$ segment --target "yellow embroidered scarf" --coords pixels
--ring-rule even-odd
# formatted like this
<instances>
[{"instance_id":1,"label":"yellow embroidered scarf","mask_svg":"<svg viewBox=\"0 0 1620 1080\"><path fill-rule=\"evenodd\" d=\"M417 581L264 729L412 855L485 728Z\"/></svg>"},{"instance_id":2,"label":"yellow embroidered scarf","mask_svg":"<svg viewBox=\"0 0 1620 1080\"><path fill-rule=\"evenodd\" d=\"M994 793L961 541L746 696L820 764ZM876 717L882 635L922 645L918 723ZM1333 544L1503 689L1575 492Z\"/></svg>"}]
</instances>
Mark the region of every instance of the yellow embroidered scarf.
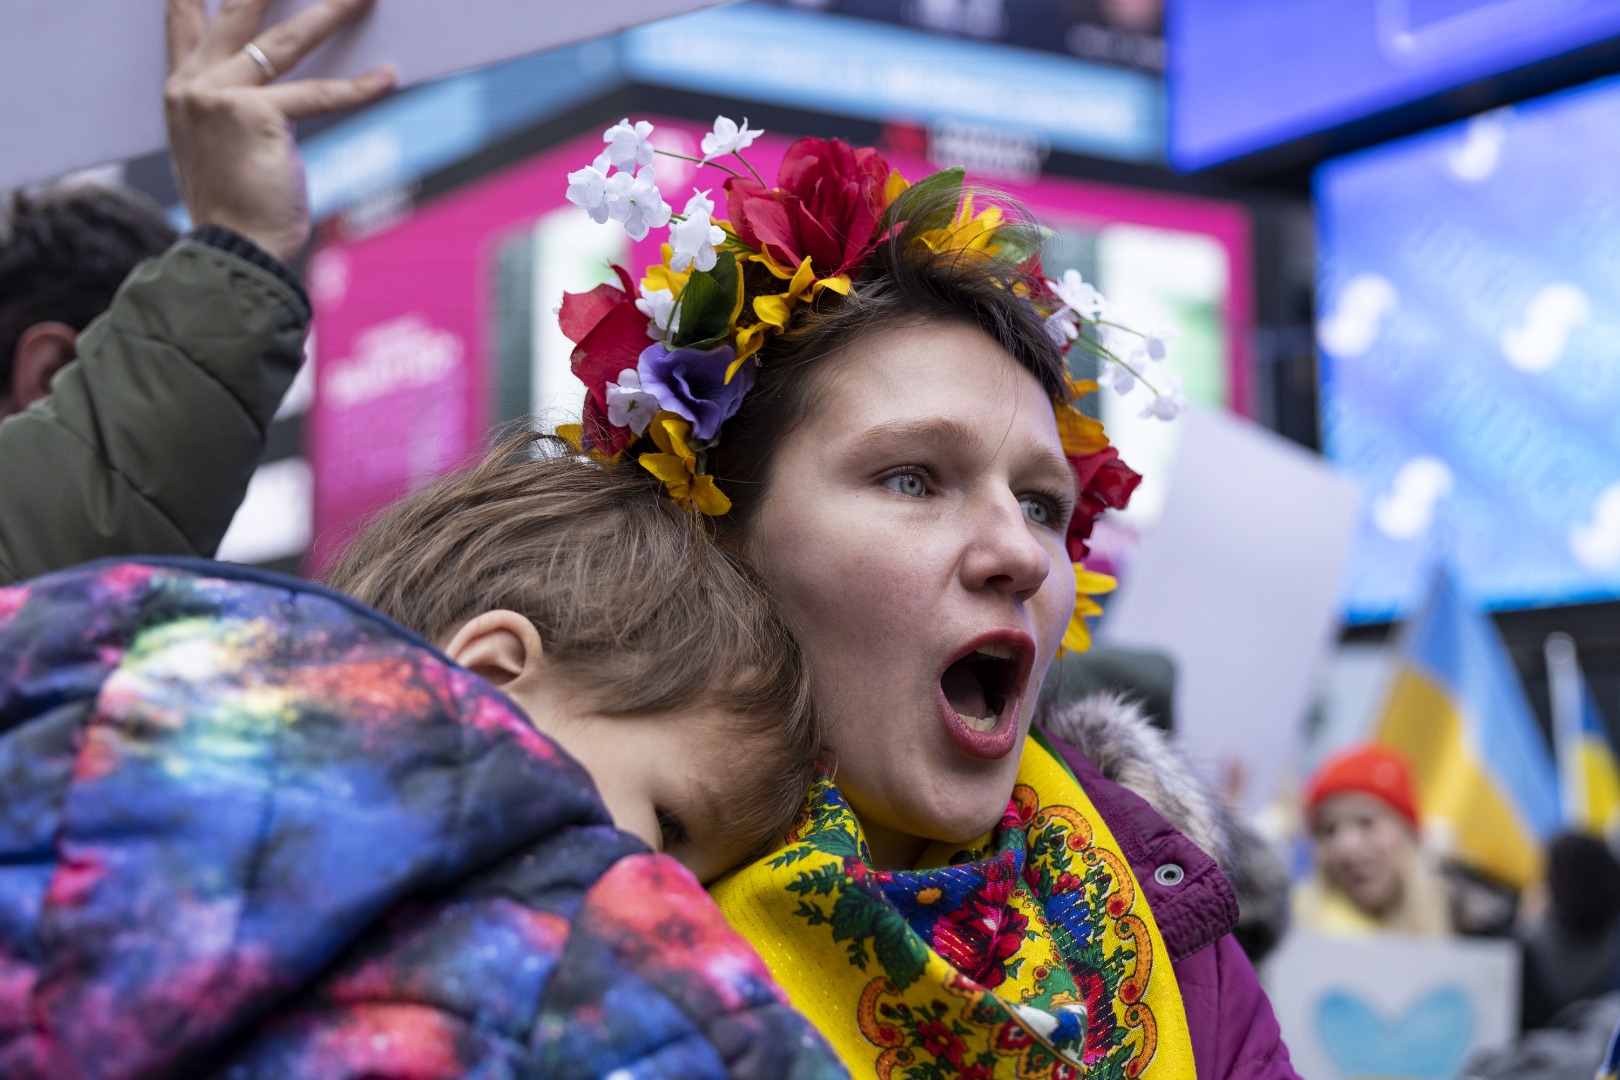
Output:
<instances>
[{"instance_id":1,"label":"yellow embroidered scarf","mask_svg":"<svg viewBox=\"0 0 1620 1080\"><path fill-rule=\"evenodd\" d=\"M935 844L912 872L873 871L855 817L833 783L818 782L785 848L717 883L712 892L730 922L758 949L792 1001L830 1041L855 1077L887 1080L1129 1078L1195 1080L1190 1038L1169 955L1128 862L1079 783L1050 750L1032 738L1027 741L1009 810L992 836L966 850Z\"/></svg>"}]
</instances>

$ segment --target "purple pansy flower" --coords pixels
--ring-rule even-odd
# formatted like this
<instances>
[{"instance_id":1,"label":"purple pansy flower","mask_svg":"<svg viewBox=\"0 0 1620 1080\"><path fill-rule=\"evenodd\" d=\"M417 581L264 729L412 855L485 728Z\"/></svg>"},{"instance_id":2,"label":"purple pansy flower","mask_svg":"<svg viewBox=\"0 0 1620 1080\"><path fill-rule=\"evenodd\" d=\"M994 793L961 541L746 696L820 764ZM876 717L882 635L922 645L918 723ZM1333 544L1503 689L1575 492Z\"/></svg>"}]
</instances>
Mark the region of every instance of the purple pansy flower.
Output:
<instances>
[{"instance_id":1,"label":"purple pansy flower","mask_svg":"<svg viewBox=\"0 0 1620 1080\"><path fill-rule=\"evenodd\" d=\"M638 368L642 391L655 396L661 408L686 418L692 423L692 437L706 441L713 440L726 420L736 413L743 398L754 385L756 363L750 358L727 384L725 376L736 355L734 347L727 344L708 349L684 348L669 350L661 343L655 343L640 353Z\"/></svg>"}]
</instances>

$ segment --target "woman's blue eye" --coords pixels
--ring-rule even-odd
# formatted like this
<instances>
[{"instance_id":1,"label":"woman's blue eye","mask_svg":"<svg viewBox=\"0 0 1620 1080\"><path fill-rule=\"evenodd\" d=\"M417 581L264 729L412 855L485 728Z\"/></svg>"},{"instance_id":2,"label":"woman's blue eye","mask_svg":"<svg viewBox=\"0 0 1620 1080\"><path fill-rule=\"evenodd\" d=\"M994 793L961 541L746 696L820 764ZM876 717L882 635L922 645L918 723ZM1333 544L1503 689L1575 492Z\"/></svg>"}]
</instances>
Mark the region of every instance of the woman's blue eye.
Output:
<instances>
[{"instance_id":1,"label":"woman's blue eye","mask_svg":"<svg viewBox=\"0 0 1620 1080\"><path fill-rule=\"evenodd\" d=\"M899 493L914 498L921 498L927 494L927 486L925 480L919 473L902 473L889 477L885 482L886 486Z\"/></svg>"},{"instance_id":2,"label":"woman's blue eye","mask_svg":"<svg viewBox=\"0 0 1620 1080\"><path fill-rule=\"evenodd\" d=\"M1025 516L1031 521L1036 524L1045 526L1053 524L1055 517L1052 507L1042 499L1030 498L1019 500Z\"/></svg>"}]
</instances>

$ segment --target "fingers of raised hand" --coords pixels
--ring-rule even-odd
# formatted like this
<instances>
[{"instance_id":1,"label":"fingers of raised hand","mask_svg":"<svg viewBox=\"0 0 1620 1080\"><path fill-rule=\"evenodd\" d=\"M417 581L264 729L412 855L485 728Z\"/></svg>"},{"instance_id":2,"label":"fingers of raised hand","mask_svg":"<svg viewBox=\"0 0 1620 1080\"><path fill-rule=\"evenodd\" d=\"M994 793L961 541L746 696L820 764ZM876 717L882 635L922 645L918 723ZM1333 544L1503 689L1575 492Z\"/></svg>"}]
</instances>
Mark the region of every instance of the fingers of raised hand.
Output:
<instances>
[{"instance_id":1,"label":"fingers of raised hand","mask_svg":"<svg viewBox=\"0 0 1620 1080\"><path fill-rule=\"evenodd\" d=\"M230 58L255 37L259 30L265 13L272 0L222 0L218 10L208 24L194 51L197 59L210 68Z\"/></svg>"},{"instance_id":2,"label":"fingers of raised hand","mask_svg":"<svg viewBox=\"0 0 1620 1080\"><path fill-rule=\"evenodd\" d=\"M165 18L169 71L174 72L196 47L205 32L208 22L204 0L167 0Z\"/></svg>"},{"instance_id":3,"label":"fingers of raised hand","mask_svg":"<svg viewBox=\"0 0 1620 1080\"><path fill-rule=\"evenodd\" d=\"M321 0L282 22L270 27L254 37L253 41L277 73L286 73L296 66L310 52L328 39L340 28L357 17L370 6L371 0ZM261 81L265 73L246 54L242 54L253 70L245 74L253 81Z\"/></svg>"},{"instance_id":4,"label":"fingers of raised hand","mask_svg":"<svg viewBox=\"0 0 1620 1080\"><path fill-rule=\"evenodd\" d=\"M206 19L205 0L168 0L168 12L171 71L197 77L215 85L254 86L270 81L272 71L284 75L346 23L363 13L374 0L319 0L285 20L261 31L260 24L272 0L224 0L213 20ZM269 71L245 49L251 44L265 58Z\"/></svg>"},{"instance_id":5,"label":"fingers of raised hand","mask_svg":"<svg viewBox=\"0 0 1620 1080\"><path fill-rule=\"evenodd\" d=\"M356 78L317 78L277 84L266 88L262 93L289 120L298 120L357 107L374 101L387 93L397 78L392 68L384 66Z\"/></svg>"}]
</instances>

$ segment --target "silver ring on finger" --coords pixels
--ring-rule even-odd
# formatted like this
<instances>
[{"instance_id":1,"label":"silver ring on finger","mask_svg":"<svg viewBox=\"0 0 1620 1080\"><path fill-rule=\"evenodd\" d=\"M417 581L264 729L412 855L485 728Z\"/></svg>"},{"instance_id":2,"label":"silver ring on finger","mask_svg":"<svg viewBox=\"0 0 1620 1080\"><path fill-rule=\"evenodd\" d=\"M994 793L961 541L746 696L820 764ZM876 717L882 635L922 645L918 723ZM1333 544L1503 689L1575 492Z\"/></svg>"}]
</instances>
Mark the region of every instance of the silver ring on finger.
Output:
<instances>
[{"instance_id":1,"label":"silver ring on finger","mask_svg":"<svg viewBox=\"0 0 1620 1080\"><path fill-rule=\"evenodd\" d=\"M274 65L260 47L254 42L250 41L241 49L263 72L267 80L275 80L280 74Z\"/></svg>"}]
</instances>

